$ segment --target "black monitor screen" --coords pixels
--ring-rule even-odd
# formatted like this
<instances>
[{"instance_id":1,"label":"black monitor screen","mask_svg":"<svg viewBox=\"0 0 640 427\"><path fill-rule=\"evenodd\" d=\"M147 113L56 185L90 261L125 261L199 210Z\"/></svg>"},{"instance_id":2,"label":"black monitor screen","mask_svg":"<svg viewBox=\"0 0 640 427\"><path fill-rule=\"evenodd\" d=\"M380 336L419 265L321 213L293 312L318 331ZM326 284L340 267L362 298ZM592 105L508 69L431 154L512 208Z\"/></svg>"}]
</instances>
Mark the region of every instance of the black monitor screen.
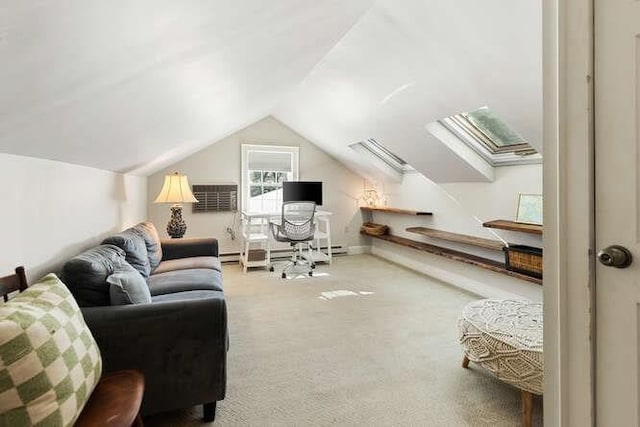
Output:
<instances>
[{"instance_id":1,"label":"black monitor screen","mask_svg":"<svg viewBox=\"0 0 640 427\"><path fill-rule=\"evenodd\" d=\"M322 182L302 181L285 181L283 184L283 202L298 201L312 201L321 206L323 202Z\"/></svg>"}]
</instances>

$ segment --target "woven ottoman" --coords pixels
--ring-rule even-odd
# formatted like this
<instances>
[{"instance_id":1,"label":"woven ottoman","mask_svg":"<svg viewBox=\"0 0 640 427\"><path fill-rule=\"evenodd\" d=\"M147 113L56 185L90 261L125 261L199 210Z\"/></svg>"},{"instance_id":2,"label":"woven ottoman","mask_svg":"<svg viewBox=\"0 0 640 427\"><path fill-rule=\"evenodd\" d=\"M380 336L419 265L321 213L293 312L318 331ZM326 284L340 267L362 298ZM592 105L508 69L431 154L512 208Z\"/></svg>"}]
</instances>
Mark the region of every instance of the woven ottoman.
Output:
<instances>
[{"instance_id":1,"label":"woven ottoman","mask_svg":"<svg viewBox=\"0 0 640 427\"><path fill-rule=\"evenodd\" d=\"M521 389L523 425L529 427L532 423L532 394L541 395L543 392L543 313L542 304L515 300L480 300L469 304L464 308L458 323L459 331L459 339L464 351L462 366L467 369L470 361L478 364L502 381Z\"/></svg>"}]
</instances>

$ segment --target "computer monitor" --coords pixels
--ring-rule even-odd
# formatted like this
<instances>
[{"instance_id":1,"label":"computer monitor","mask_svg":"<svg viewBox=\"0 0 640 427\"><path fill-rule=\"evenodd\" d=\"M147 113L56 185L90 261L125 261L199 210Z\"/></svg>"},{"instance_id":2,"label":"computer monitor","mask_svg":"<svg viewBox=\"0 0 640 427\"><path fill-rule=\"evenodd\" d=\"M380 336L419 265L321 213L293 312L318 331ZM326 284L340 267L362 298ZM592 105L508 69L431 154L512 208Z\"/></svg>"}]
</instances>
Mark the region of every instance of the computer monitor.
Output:
<instances>
[{"instance_id":1,"label":"computer monitor","mask_svg":"<svg viewBox=\"0 0 640 427\"><path fill-rule=\"evenodd\" d=\"M283 184L283 202L298 201L313 201L320 207L323 203L323 199L322 182L308 181L285 181Z\"/></svg>"}]
</instances>

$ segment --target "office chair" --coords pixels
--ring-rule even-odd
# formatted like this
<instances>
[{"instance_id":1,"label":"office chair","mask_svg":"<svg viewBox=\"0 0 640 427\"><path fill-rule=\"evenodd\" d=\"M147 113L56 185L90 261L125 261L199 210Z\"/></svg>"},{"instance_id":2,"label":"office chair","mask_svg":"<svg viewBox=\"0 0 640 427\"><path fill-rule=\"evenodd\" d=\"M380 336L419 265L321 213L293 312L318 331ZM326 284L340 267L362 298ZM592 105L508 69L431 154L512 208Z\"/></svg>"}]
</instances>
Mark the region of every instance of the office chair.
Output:
<instances>
[{"instance_id":1,"label":"office chair","mask_svg":"<svg viewBox=\"0 0 640 427\"><path fill-rule=\"evenodd\" d=\"M316 227L314 221L316 206L315 202L299 201L292 202L284 202L282 206L282 214L279 223L275 222L270 222L270 228L273 238L277 241L290 243L293 251L292 257L282 271L282 279L286 278L289 270L296 268L300 266L306 267L307 274L312 277L315 266L312 255L312 246L311 242L313 241ZM305 245L308 250L308 258L306 261L303 256L303 248Z\"/></svg>"}]
</instances>

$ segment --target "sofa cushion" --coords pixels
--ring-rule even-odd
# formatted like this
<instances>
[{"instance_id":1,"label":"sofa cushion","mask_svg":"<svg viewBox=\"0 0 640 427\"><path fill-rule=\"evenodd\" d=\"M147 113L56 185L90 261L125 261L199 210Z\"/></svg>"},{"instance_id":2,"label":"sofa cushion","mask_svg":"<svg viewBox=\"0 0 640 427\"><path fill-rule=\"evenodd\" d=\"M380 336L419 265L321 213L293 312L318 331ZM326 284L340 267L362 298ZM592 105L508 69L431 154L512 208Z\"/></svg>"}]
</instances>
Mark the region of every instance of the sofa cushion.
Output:
<instances>
[{"instance_id":1,"label":"sofa cushion","mask_svg":"<svg viewBox=\"0 0 640 427\"><path fill-rule=\"evenodd\" d=\"M216 238L180 238L178 239L166 239L162 241L163 260L167 260L192 257L207 256L219 257L218 242Z\"/></svg>"},{"instance_id":2,"label":"sofa cushion","mask_svg":"<svg viewBox=\"0 0 640 427\"><path fill-rule=\"evenodd\" d=\"M127 263L123 262L112 275L107 278L107 282L109 286L110 299L111 305L119 305L136 304L151 303L151 295L147 283L138 271L137 271Z\"/></svg>"},{"instance_id":3,"label":"sofa cushion","mask_svg":"<svg viewBox=\"0 0 640 427\"><path fill-rule=\"evenodd\" d=\"M70 292L54 274L50 274L9 301L0 305L0 425L5 426L72 426L91 394L101 375L102 364L99 349L83 318L79 308Z\"/></svg>"},{"instance_id":4,"label":"sofa cushion","mask_svg":"<svg viewBox=\"0 0 640 427\"><path fill-rule=\"evenodd\" d=\"M115 267L120 265L124 262L125 256L125 252L117 246L109 245L101 245L90 249L72 258L64 264L62 272L62 279L76 299L77 303L81 306L106 306L110 305L109 286L106 281L107 277L114 273Z\"/></svg>"},{"instance_id":5,"label":"sofa cushion","mask_svg":"<svg viewBox=\"0 0 640 427\"><path fill-rule=\"evenodd\" d=\"M146 245L151 271L157 268L162 259L162 248L160 238L156 228L152 222L146 221L138 224L130 229L142 236Z\"/></svg>"},{"instance_id":6,"label":"sofa cushion","mask_svg":"<svg viewBox=\"0 0 640 427\"><path fill-rule=\"evenodd\" d=\"M217 270L221 272L221 263L218 257L208 256L201 256L197 257L193 257L174 259L161 262L158 267L154 270L152 274L159 274L171 271L193 269L201 268Z\"/></svg>"},{"instance_id":7,"label":"sofa cushion","mask_svg":"<svg viewBox=\"0 0 640 427\"><path fill-rule=\"evenodd\" d=\"M217 298L224 299L224 295L221 291L205 290L195 290L189 291L178 292L167 294L159 295L152 297L153 303L161 302L174 301L197 300L208 298Z\"/></svg>"},{"instance_id":8,"label":"sofa cushion","mask_svg":"<svg viewBox=\"0 0 640 427\"><path fill-rule=\"evenodd\" d=\"M192 290L208 290L223 291L222 280L222 276L219 271L210 269L193 269L189 270L179 270L159 274L155 274L149 277L147 282L152 296Z\"/></svg>"},{"instance_id":9,"label":"sofa cushion","mask_svg":"<svg viewBox=\"0 0 640 427\"><path fill-rule=\"evenodd\" d=\"M133 267L145 278L149 276L151 270L147 247L144 239L140 234L130 229L117 234L110 236L103 240L102 244L111 244L117 246L125 251L125 259Z\"/></svg>"}]
</instances>

